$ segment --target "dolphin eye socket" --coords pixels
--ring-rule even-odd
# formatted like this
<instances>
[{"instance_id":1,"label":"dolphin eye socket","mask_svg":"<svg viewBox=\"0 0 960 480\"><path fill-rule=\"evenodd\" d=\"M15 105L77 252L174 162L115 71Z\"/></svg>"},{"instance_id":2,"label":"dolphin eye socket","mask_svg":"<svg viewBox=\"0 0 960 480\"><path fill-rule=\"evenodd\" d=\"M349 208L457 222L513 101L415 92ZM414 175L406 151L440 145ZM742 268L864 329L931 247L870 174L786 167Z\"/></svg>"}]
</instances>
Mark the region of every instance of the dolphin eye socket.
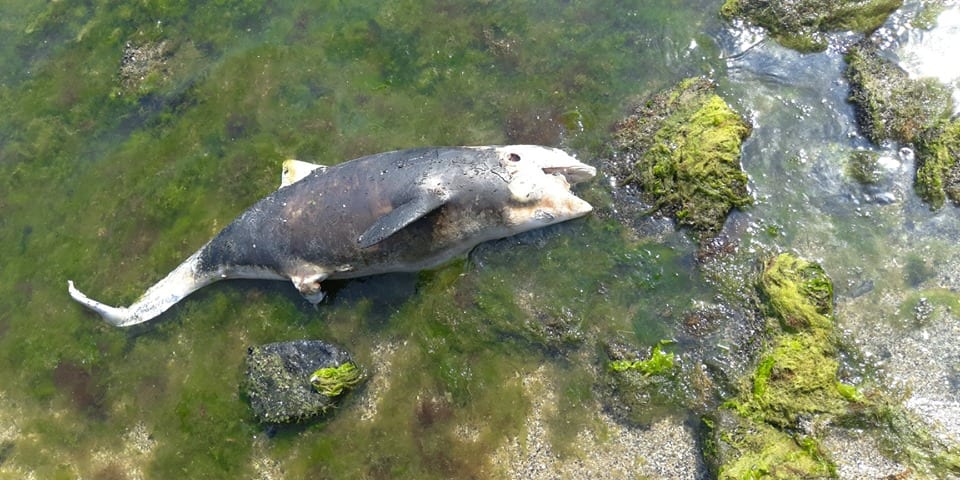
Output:
<instances>
[{"instance_id":1,"label":"dolphin eye socket","mask_svg":"<svg viewBox=\"0 0 960 480\"><path fill-rule=\"evenodd\" d=\"M521 158L518 154L514 153L510 153L508 158L509 158L510 161L514 162L518 162L522 159Z\"/></svg>"}]
</instances>

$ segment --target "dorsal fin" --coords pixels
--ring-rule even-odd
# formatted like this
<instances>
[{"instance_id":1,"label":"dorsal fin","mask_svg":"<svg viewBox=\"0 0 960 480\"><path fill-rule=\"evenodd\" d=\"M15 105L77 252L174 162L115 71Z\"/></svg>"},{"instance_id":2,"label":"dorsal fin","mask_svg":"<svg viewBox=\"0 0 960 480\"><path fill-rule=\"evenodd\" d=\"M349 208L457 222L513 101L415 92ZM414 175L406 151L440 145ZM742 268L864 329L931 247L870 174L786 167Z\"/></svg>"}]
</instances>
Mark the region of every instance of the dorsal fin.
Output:
<instances>
[{"instance_id":1,"label":"dorsal fin","mask_svg":"<svg viewBox=\"0 0 960 480\"><path fill-rule=\"evenodd\" d=\"M356 240L361 248L367 248L380 242L402 229L408 225L446 203L448 198L446 192L433 190L423 192L413 199L396 207L391 211L378 219Z\"/></svg>"},{"instance_id":2,"label":"dorsal fin","mask_svg":"<svg viewBox=\"0 0 960 480\"><path fill-rule=\"evenodd\" d=\"M280 188L287 186L304 178L315 170L319 170L323 171L327 169L327 166L291 159L290 159L283 162Z\"/></svg>"}]
</instances>

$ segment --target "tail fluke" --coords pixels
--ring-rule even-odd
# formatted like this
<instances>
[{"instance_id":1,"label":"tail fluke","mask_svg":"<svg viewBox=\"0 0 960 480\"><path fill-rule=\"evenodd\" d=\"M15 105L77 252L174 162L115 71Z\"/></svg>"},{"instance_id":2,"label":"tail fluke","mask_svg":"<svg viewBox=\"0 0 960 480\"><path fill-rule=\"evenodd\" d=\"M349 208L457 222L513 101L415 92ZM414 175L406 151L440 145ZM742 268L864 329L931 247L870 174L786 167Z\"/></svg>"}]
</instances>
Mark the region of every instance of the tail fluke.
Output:
<instances>
[{"instance_id":1,"label":"tail fluke","mask_svg":"<svg viewBox=\"0 0 960 480\"><path fill-rule=\"evenodd\" d=\"M83 305L97 313L108 322L116 326L126 326L135 324L144 321L131 314L130 309L125 307L114 307L100 303L91 299L77 289L72 280L68 280L68 290L72 298Z\"/></svg>"},{"instance_id":2,"label":"tail fluke","mask_svg":"<svg viewBox=\"0 0 960 480\"><path fill-rule=\"evenodd\" d=\"M77 289L72 281L68 279L68 291L73 299L100 315L110 324L120 327L127 327L148 321L156 317L194 291L219 279L220 275L200 274L197 270L199 251L186 260L163 279L146 291L138 300L128 307L114 307L96 301L88 297Z\"/></svg>"}]
</instances>

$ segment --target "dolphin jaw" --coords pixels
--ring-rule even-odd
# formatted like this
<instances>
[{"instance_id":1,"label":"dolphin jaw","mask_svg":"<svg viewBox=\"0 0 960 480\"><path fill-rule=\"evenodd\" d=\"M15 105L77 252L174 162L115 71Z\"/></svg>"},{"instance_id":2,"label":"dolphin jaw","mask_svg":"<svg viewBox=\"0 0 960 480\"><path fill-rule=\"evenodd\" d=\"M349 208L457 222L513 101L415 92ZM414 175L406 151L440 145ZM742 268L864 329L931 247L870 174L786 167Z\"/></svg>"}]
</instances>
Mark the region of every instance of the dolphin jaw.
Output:
<instances>
[{"instance_id":1,"label":"dolphin jaw","mask_svg":"<svg viewBox=\"0 0 960 480\"><path fill-rule=\"evenodd\" d=\"M588 165L584 164L578 162L578 165L571 165L552 167L542 167L541 170L548 175L558 175L563 177L569 185L574 185L592 179L596 174L596 168Z\"/></svg>"}]
</instances>

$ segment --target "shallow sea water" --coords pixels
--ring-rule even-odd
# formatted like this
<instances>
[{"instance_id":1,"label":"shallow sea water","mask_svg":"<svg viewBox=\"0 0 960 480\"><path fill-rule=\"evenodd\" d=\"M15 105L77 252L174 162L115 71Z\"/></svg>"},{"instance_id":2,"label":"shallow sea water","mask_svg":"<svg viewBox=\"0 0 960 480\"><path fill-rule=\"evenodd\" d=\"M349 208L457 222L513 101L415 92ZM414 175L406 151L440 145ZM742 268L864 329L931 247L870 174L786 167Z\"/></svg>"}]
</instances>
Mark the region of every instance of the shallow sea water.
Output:
<instances>
[{"instance_id":1,"label":"shallow sea water","mask_svg":"<svg viewBox=\"0 0 960 480\"><path fill-rule=\"evenodd\" d=\"M755 125L742 155L756 205L732 215L724 232L738 247L726 267L737 276L774 252L788 250L822 263L836 284L839 322L869 364L852 367L877 382L912 391L912 406L955 437L960 430L936 413L960 411L959 351L948 335L960 326L960 221L954 205L933 213L912 194L912 156L897 145L871 146L858 134L846 96L841 51L802 55L779 47L720 21L713 1L649 2L640 8L597 2L327 2L315 7L293 2L222 1L198 7L185 2L154 0L133 6L111 1L30 3L0 6L0 334L0 478L416 478L488 478L519 471L497 459L540 418L552 451L562 458L583 458L581 431L596 430L598 342L616 340L644 348L676 335L686 310L715 300L718 288L696 266L696 245L685 232L636 233L612 219L603 177L579 190L598 215L480 246L468 258L429 272L330 283L331 298L313 309L286 282L226 281L197 292L150 325L123 330L111 327L70 300L65 288L68 277L94 299L126 305L279 182L280 163L288 158L331 164L375 152L424 145L539 143L561 147L600 166L611 126L639 99L689 76L711 75L724 98ZM321 338L346 347L371 375L328 419L294 427L266 428L254 422L239 389L247 346L301 338ZM924 53L943 50L940 29L921 34L892 20L889 35L906 68L926 75ZM882 156L881 182L867 189L845 175L847 158L856 149L876 149ZM650 423L691 412L668 406L651 414ZM548 385L552 408L543 409L530 385ZM543 324L559 325L560 335L541 335ZM919 371L935 376L931 383L918 380ZM672 347L683 358L687 344ZM917 304L932 311L918 317Z\"/></svg>"}]
</instances>

